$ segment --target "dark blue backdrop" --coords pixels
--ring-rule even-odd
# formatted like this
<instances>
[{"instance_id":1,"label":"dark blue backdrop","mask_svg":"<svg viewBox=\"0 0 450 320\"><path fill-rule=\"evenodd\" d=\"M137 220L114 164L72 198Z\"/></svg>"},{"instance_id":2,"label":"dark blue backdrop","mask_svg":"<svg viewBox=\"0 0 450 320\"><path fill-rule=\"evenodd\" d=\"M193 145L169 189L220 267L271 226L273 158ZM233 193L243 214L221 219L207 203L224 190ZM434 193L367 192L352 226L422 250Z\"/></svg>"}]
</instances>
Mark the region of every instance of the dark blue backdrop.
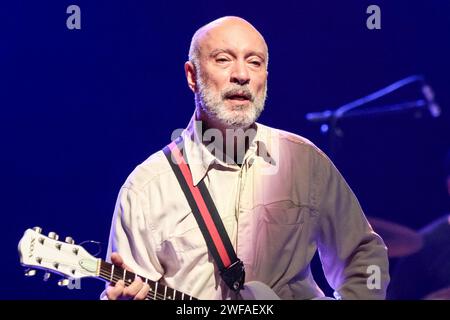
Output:
<instances>
[{"instance_id":1,"label":"dark blue backdrop","mask_svg":"<svg viewBox=\"0 0 450 320\"><path fill-rule=\"evenodd\" d=\"M168 142L173 129L185 127L193 111L193 96L186 84L183 67L192 33L202 25L223 15L239 15L253 23L266 38L270 53L268 101L260 122L305 136L329 153L330 146L317 125L305 121L305 113L340 106L411 74L423 74L434 89L444 114L435 120L425 113L419 119L411 113L397 116L347 121L342 124L345 135L332 157L359 198L366 213L417 228L443 214L449 206L444 187L442 161L450 142L449 128L450 84L450 1L420 1L239 1L213 2L207 1L42 1L16 1L0 5L0 67L1 205L2 223L1 238L3 278L0 287L1 299L96 299L103 286L101 282L89 280L82 283L82 291L57 288L54 278L43 284L40 278L24 278L16 250L17 243L25 229L37 225L43 226L44 232L56 231L62 236L71 235L78 241L92 239L102 241L104 256L116 195L121 185L134 167ZM366 29L366 6L376 3L381 7L382 30ZM66 9L72 3L81 7L81 30L67 30L66 25ZM406 89L384 101L402 101L417 97L417 91ZM316 263L314 273L321 274Z\"/></svg>"}]
</instances>

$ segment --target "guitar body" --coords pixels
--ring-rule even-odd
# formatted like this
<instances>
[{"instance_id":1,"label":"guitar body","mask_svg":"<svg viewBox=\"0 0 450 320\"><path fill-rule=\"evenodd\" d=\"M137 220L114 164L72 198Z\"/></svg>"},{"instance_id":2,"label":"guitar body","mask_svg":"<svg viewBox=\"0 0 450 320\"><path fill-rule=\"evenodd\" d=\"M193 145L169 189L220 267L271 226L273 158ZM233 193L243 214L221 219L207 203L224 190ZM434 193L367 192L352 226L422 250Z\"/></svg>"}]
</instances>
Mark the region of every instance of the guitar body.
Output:
<instances>
[{"instance_id":1,"label":"guitar body","mask_svg":"<svg viewBox=\"0 0 450 320\"><path fill-rule=\"evenodd\" d=\"M278 296L270 287L263 283L258 281L251 281L244 284L244 289L240 291L240 295L243 300L281 300Z\"/></svg>"}]
</instances>

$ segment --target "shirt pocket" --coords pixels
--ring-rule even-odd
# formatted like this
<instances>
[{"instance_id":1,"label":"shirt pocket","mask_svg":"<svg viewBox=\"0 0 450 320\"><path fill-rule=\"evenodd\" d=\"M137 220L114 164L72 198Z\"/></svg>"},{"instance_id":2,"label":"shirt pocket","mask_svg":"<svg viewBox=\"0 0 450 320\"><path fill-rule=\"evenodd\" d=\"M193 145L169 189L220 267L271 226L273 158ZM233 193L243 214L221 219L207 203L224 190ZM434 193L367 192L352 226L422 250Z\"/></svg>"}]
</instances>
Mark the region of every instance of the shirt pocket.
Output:
<instances>
[{"instance_id":1,"label":"shirt pocket","mask_svg":"<svg viewBox=\"0 0 450 320\"><path fill-rule=\"evenodd\" d=\"M306 209L304 206L298 205L289 200L285 200L263 205L260 207L260 211L259 216L261 221L269 224L284 225L288 226L290 225L294 226L303 224L305 220Z\"/></svg>"},{"instance_id":2,"label":"shirt pocket","mask_svg":"<svg viewBox=\"0 0 450 320\"><path fill-rule=\"evenodd\" d=\"M253 231L253 236L254 250L250 255L253 266L254 273L258 275L259 279L270 282L276 277L282 277L285 279L292 279L306 264L307 250L309 242L309 234L307 226L311 217L310 210L308 206L296 204L289 200L281 200L273 203L262 205L258 208L257 217L257 222L254 226Z\"/></svg>"}]
</instances>

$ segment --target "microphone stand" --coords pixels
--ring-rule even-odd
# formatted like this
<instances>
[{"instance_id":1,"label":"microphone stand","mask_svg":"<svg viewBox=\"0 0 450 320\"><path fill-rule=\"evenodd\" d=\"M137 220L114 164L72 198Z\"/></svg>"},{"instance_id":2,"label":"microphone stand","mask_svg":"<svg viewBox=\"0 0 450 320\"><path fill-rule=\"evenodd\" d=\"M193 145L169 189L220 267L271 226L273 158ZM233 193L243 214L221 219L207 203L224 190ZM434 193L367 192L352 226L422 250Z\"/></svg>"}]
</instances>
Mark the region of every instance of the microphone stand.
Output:
<instances>
[{"instance_id":1,"label":"microphone stand","mask_svg":"<svg viewBox=\"0 0 450 320\"><path fill-rule=\"evenodd\" d=\"M396 113L400 113L416 109L423 109L435 102L429 100L426 96L426 100L422 99L395 104L380 106L362 110L357 109L373 101L389 94L409 84L416 82L421 82L425 87L424 77L420 75L413 75L398 81L369 95L346 104L332 111L328 110L322 112L310 113L306 114L306 119L312 122L317 122L322 123L321 132L329 134L329 143L330 155L333 159L337 154L343 135L343 131L338 125L340 120L346 118L351 118L369 116L378 116Z\"/></svg>"}]
</instances>

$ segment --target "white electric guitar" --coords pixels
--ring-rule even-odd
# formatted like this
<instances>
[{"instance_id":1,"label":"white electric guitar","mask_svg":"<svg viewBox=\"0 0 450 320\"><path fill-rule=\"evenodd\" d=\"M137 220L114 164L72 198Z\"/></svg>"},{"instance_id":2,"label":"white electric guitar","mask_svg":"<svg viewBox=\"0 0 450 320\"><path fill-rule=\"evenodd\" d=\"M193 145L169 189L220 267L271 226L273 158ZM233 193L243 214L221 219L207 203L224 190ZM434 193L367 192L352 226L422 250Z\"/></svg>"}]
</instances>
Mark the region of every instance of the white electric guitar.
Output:
<instances>
[{"instance_id":1,"label":"white electric guitar","mask_svg":"<svg viewBox=\"0 0 450 320\"><path fill-rule=\"evenodd\" d=\"M19 243L18 248L21 264L25 267L29 268L25 274L30 277L37 273L35 269L39 269L61 275L65 278L57 283L62 286L70 285L74 281L78 281L82 278L89 277L100 279L106 282L115 283L120 280L124 281L126 285L131 284L135 278L135 274L131 272L95 257L90 254L80 245L75 245L72 237L66 237L65 242L58 241L58 235L53 232L46 236L41 233L42 229L37 227L26 230ZM141 277L145 283L149 284L150 289L146 298L148 300L198 300L192 296L176 290L156 281ZM280 298L268 286L261 282L253 281L245 284L244 289L239 292L243 300L279 300Z\"/></svg>"}]
</instances>

